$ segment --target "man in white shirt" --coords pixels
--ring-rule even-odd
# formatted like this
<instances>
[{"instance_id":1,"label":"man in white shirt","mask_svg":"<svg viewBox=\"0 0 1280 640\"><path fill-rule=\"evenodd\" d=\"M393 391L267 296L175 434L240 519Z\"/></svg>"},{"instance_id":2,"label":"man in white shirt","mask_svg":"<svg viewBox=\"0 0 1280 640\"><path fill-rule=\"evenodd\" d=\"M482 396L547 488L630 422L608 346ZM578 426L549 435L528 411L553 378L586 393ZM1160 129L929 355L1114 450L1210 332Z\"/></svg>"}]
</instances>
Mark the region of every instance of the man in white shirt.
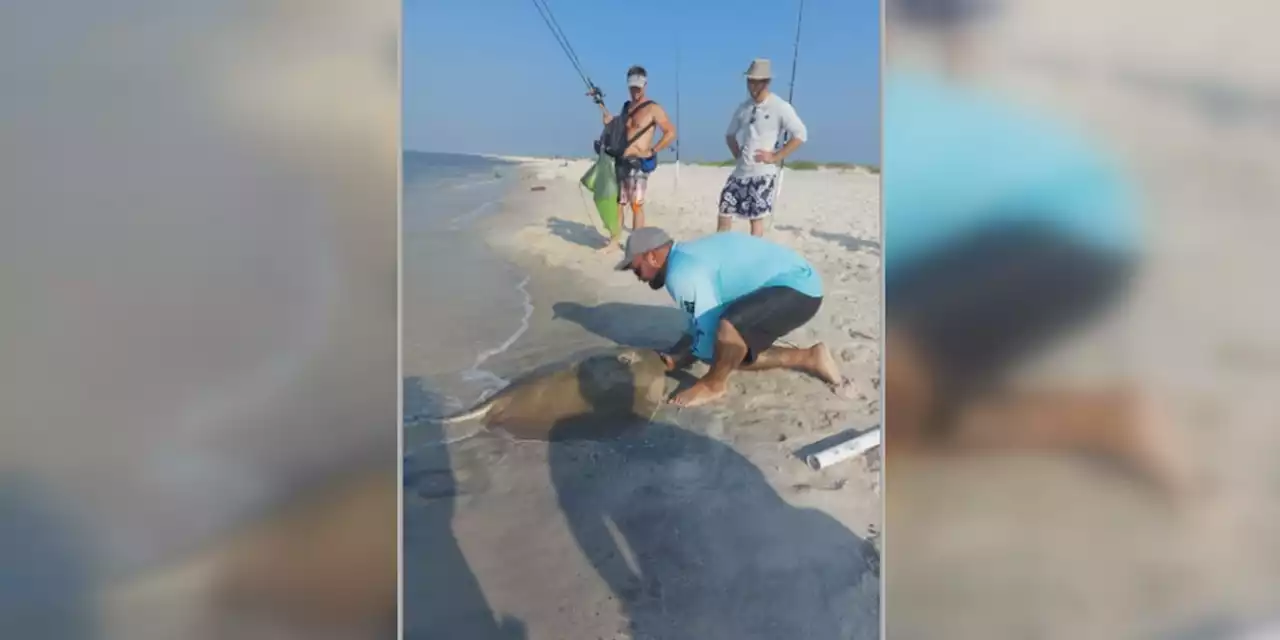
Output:
<instances>
[{"instance_id":1,"label":"man in white shirt","mask_svg":"<svg viewBox=\"0 0 1280 640\"><path fill-rule=\"evenodd\" d=\"M749 220L751 235L763 236L765 218L772 213L779 164L807 140L807 129L790 103L768 90L772 79L771 62L766 59L755 59L745 73L749 98L736 109L726 133L725 140L737 163L720 195L718 231L729 231L735 218ZM779 150L777 145L783 131L790 137Z\"/></svg>"}]
</instances>

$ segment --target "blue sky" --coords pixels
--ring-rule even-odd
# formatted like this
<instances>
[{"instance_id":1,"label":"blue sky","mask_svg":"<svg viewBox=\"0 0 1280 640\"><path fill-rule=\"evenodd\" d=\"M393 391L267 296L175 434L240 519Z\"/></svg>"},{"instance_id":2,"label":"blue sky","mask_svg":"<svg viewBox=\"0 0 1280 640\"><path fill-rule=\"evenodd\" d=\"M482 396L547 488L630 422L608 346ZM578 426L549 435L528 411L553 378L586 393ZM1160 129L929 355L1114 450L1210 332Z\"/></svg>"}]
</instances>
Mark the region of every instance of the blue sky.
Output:
<instances>
[{"instance_id":1,"label":"blue sky","mask_svg":"<svg viewBox=\"0 0 1280 640\"><path fill-rule=\"evenodd\" d=\"M406 0L403 17L405 147L412 150L523 155L588 156L601 127L597 109L584 94L586 89L530 0ZM677 47L679 41L681 159L727 159L722 136L734 106L747 97L742 73L754 56L774 60L774 90L785 98L789 84L798 0L547 0L589 76L605 91L609 107L616 111L626 98L625 71L632 64L644 65L650 73L650 97L662 103L675 119ZM793 103L810 130L810 140L795 158L879 164L879 0L805 0L799 64Z\"/></svg>"}]
</instances>

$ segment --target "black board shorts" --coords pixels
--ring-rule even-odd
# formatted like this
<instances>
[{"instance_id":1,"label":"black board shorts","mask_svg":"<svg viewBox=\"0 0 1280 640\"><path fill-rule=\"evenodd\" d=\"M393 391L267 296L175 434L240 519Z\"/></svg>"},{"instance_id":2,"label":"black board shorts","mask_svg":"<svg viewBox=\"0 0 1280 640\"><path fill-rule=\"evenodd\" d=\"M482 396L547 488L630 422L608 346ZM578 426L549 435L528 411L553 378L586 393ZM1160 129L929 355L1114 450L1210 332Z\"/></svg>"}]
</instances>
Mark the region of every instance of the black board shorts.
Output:
<instances>
[{"instance_id":1,"label":"black board shorts","mask_svg":"<svg viewBox=\"0 0 1280 640\"><path fill-rule=\"evenodd\" d=\"M927 258L886 273L886 324L903 330L926 355L943 401L953 400L996 382L1011 366L1031 356L1104 311L1126 291L1136 268L1136 257L1094 247L1046 228L1009 226L978 232Z\"/></svg>"},{"instance_id":2,"label":"black board shorts","mask_svg":"<svg viewBox=\"0 0 1280 640\"><path fill-rule=\"evenodd\" d=\"M765 287L737 299L725 307L720 319L735 327L749 349L743 363L751 364L761 352L771 347L778 339L805 324L815 316L822 303L822 298L806 295L792 288L783 286Z\"/></svg>"}]
</instances>

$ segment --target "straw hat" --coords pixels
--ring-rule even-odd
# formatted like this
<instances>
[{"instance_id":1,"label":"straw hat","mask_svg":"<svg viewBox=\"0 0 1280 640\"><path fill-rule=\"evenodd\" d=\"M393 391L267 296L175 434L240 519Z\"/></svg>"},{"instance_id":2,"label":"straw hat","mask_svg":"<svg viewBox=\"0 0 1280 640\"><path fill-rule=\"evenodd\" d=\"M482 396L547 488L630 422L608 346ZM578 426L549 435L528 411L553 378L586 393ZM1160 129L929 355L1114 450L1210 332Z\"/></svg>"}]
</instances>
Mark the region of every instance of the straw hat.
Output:
<instances>
[{"instance_id":1,"label":"straw hat","mask_svg":"<svg viewBox=\"0 0 1280 640\"><path fill-rule=\"evenodd\" d=\"M771 63L770 59L758 58L753 60L745 73L746 79L757 80L768 80L772 78L771 67Z\"/></svg>"}]
</instances>

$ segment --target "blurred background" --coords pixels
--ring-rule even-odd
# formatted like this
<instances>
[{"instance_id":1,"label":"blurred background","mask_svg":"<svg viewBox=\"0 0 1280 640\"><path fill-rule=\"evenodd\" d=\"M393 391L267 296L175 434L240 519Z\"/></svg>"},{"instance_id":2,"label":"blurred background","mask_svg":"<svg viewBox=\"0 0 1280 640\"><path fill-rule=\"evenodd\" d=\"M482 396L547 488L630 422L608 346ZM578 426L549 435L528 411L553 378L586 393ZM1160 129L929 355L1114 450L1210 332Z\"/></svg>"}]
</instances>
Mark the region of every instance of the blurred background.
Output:
<instances>
[{"instance_id":1,"label":"blurred background","mask_svg":"<svg viewBox=\"0 0 1280 640\"><path fill-rule=\"evenodd\" d=\"M1118 384L1141 391L1144 445L1177 462L1185 492L1172 501L1127 476L1069 452L1043 449L957 456L914 456L894 447L894 428L919 405L908 395L887 398L885 592L887 637L893 640L932 638L1240 638L1275 614L1280 596L1280 480L1274 460L1280 449L1275 392L1280 376L1275 240L1280 229L1280 182L1274 148L1280 122L1280 85L1272 26L1280 7L1267 1L1102 0L887 0L884 172L888 327L895 327L893 252L926 229L947 227L955 218L1008 202L970 187L974 176L919 157L957 146L976 127L998 132L995 114L1008 113L1072 131L1070 145L1087 145L1110 170L1054 183L1063 190L1035 194L1040 204L1060 203L1057 221L1086 235L1120 220L1135 232L1122 250L1138 267L1130 286L1100 314L1024 357L1006 372L1009 386L1083 389ZM966 96L955 110L923 99L930 91L892 93L894 79L923 74ZM1033 201L1026 191L1045 185L976 151L971 171L1006 171L1000 197ZM1128 203L1101 217L1075 197L1122 180ZM952 286L954 296L978 298L1001 274ZM1050 150L1030 136L1020 159L1034 166ZM907 366L890 342L886 363L888 385ZM1104 412L1084 421L1086 430L1116 418ZM934 147L909 133L924 129L936 134ZM1005 133L1012 141L1027 121L1010 121ZM994 227L1012 223L996 214L987 219ZM1019 325L1020 306L1003 308ZM1012 143L1004 139L990 148L1007 151ZM956 342L968 339L962 327L951 335ZM925 198L937 207L920 213Z\"/></svg>"},{"instance_id":2,"label":"blurred background","mask_svg":"<svg viewBox=\"0 0 1280 640\"><path fill-rule=\"evenodd\" d=\"M2 358L0 366L0 623L14 638L393 638L396 510L396 206L399 139L398 2L201 3L181 0L46 1L0 5L0 273ZM1280 188L1272 158L1280 108L1270 24L1280 9L1266 0L974 1L886 0L888 66L946 70L977 93L1072 126L1123 168L1141 221L1140 276L1104 320L1018 369L1014 381L1125 379L1152 397L1153 423L1185 455L1192 492L1174 507L1130 480L1067 455L967 456L888 461L885 577L888 638L1213 638L1275 614L1280 583L1280 485L1273 459L1280 446L1272 395L1280 368L1273 256ZM946 185L895 183L893 161L884 162L887 248L894 243L893 189L946 189Z\"/></svg>"},{"instance_id":3,"label":"blurred background","mask_svg":"<svg viewBox=\"0 0 1280 640\"><path fill-rule=\"evenodd\" d=\"M49 1L0 5L0 282L0 344L0 627L5 638L391 638L396 626L397 264L399 2L281 1L242 3L137 0Z\"/></svg>"}]
</instances>

